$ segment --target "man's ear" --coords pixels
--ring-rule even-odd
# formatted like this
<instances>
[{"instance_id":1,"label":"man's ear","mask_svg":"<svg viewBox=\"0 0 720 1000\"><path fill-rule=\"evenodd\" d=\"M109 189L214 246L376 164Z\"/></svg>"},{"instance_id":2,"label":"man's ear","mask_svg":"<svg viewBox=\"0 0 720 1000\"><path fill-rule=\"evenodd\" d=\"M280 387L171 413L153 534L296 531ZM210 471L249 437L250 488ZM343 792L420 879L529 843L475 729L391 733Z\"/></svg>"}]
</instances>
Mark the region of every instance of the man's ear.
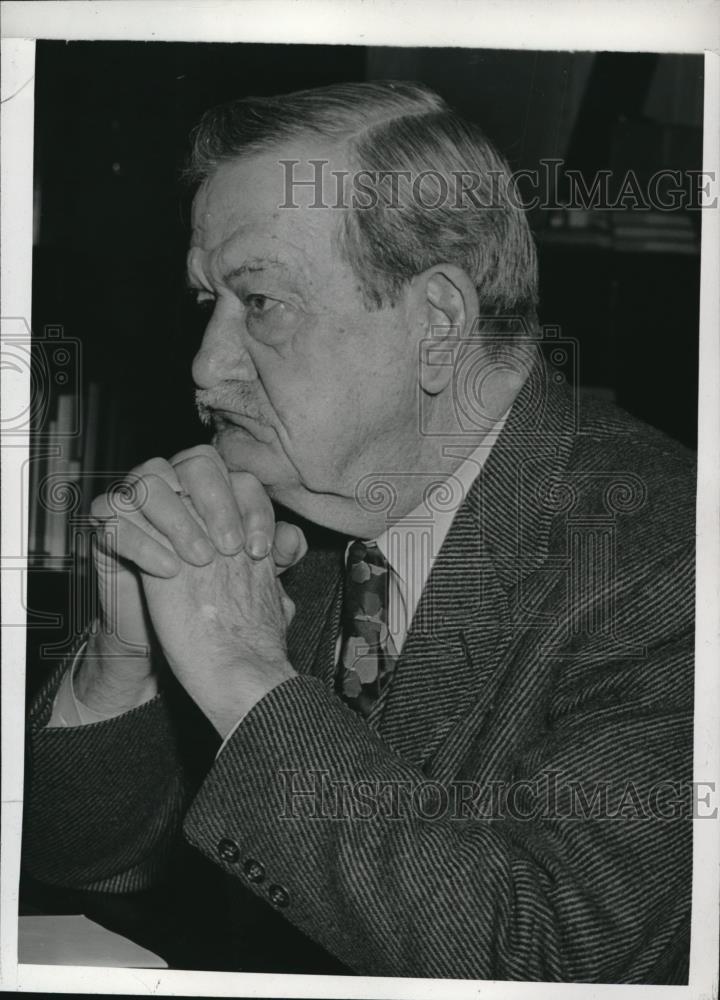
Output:
<instances>
[{"instance_id":1,"label":"man's ear","mask_svg":"<svg viewBox=\"0 0 720 1000\"><path fill-rule=\"evenodd\" d=\"M478 313L477 291L469 278L462 269L452 265L436 265L417 277L417 289L424 336L421 351L420 379L422 389L429 394L436 395L444 390L451 379L456 355L464 338L470 333L469 327Z\"/></svg>"}]
</instances>

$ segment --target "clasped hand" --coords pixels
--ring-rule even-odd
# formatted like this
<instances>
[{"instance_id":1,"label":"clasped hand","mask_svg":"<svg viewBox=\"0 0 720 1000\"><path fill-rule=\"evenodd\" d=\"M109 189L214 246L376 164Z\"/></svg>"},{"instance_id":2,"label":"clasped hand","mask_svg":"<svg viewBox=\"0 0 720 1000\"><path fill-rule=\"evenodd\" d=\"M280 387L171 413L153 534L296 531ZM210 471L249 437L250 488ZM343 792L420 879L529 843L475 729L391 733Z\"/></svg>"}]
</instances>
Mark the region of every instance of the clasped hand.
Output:
<instances>
[{"instance_id":1,"label":"clasped hand","mask_svg":"<svg viewBox=\"0 0 720 1000\"><path fill-rule=\"evenodd\" d=\"M155 458L132 471L121 494L104 494L93 502L92 511L96 524L107 526L94 545L103 628L92 641L76 680L76 693L82 701L99 711L120 712L143 702L157 690L158 662L151 650L158 645L174 674L223 737L272 688L295 674L287 659L285 634L294 609L277 576L304 556L307 547L300 529L283 521L275 525L272 505L259 481L247 473L229 473L217 452L207 445L176 454L169 462Z\"/></svg>"},{"instance_id":2,"label":"clasped hand","mask_svg":"<svg viewBox=\"0 0 720 1000\"><path fill-rule=\"evenodd\" d=\"M164 578L142 573L142 580L150 619L165 658L182 685L223 737L271 688L295 674L287 660L285 634L294 609L278 580L272 560L252 558L242 549L234 555L216 554L208 564L197 566L183 562L176 576Z\"/></svg>"}]
</instances>

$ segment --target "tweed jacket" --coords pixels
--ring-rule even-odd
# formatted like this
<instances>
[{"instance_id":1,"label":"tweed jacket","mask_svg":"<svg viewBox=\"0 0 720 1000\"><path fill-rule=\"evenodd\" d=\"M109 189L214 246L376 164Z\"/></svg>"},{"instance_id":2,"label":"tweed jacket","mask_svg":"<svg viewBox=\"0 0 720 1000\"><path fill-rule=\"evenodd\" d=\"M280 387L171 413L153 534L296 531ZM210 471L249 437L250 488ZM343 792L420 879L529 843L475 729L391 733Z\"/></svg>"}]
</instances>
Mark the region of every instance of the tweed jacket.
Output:
<instances>
[{"instance_id":1,"label":"tweed jacket","mask_svg":"<svg viewBox=\"0 0 720 1000\"><path fill-rule=\"evenodd\" d=\"M257 899L354 973L394 976L642 983L686 982L690 916L695 484L692 456L681 447L610 404L577 399L539 365L518 396L500 437L453 522L419 603L390 686L367 721L353 713L333 693L334 652L341 607L343 539L319 536L285 583L298 608L288 635L289 657L299 675L279 685L249 712L217 758L189 768L187 734L167 692L114 720L70 729L45 729L60 670L31 705L23 862L34 877L53 884L127 891L152 884L180 836L224 873L239 906Z\"/></svg>"}]
</instances>

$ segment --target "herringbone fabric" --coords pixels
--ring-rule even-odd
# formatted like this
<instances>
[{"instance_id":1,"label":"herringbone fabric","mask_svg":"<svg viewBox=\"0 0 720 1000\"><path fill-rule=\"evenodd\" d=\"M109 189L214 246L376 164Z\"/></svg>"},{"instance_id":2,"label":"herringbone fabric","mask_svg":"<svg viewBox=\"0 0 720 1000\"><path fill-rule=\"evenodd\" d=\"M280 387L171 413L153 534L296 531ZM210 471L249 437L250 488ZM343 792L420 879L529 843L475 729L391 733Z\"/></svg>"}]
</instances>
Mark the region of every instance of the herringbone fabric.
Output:
<instances>
[{"instance_id":1,"label":"herringbone fabric","mask_svg":"<svg viewBox=\"0 0 720 1000\"><path fill-rule=\"evenodd\" d=\"M274 689L243 721L200 785L184 820L184 837L225 872L230 881L266 901L269 883L287 887L286 934L295 926L355 972L370 975L625 983L687 983L691 874L695 478L691 454L611 405L576 400L539 368L517 398L503 432L450 529L408 633L381 711L364 720L335 696L335 644L340 626L344 539L321 535L285 584L298 609L288 636L289 656L299 675ZM129 889L132 872L166 850L184 808L170 710L162 696L123 719L71 731L43 730L53 686L40 696L32 724L24 851L25 866L39 878L75 886L99 881ZM248 856L264 864L268 880L250 884L242 866ZM239 845L238 862L218 857L222 837ZM109 817L122 816L123 850ZM237 953L237 967L252 968L252 955Z\"/></svg>"}]
</instances>

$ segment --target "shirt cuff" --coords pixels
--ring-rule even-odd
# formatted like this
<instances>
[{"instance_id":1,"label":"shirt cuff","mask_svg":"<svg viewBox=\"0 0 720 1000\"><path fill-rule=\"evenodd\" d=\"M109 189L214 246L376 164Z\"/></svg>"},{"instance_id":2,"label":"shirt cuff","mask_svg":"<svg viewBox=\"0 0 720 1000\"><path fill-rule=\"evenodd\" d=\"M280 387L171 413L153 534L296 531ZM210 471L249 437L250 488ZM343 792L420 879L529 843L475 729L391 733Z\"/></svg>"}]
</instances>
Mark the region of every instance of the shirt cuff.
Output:
<instances>
[{"instance_id":1,"label":"shirt cuff","mask_svg":"<svg viewBox=\"0 0 720 1000\"><path fill-rule=\"evenodd\" d=\"M219 757L227 744L235 733L237 729L248 713L244 713L236 722L223 741L215 757L215 761Z\"/></svg>"},{"instance_id":2,"label":"shirt cuff","mask_svg":"<svg viewBox=\"0 0 720 1000\"><path fill-rule=\"evenodd\" d=\"M69 668L66 672L54 699L52 713L47 727L68 727L85 725L110 719L121 713L103 713L92 709L80 702L75 695L73 683L74 675L85 651L87 644L87 638L79 647Z\"/></svg>"}]
</instances>

